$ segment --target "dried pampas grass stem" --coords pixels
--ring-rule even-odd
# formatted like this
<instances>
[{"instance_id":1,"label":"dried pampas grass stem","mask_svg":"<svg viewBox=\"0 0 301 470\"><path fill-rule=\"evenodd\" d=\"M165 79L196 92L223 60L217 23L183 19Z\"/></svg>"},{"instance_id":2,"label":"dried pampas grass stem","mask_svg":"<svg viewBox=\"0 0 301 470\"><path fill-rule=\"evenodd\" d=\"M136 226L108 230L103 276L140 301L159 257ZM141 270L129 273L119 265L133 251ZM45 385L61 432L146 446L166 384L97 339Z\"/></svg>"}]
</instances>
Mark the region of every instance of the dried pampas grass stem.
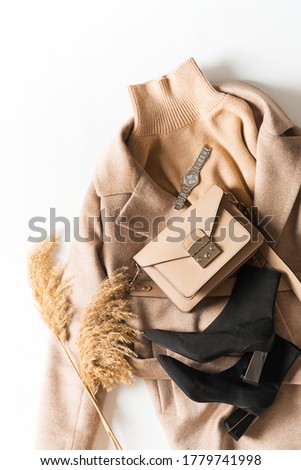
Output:
<instances>
[{"instance_id":1,"label":"dried pampas grass stem","mask_svg":"<svg viewBox=\"0 0 301 470\"><path fill-rule=\"evenodd\" d=\"M73 315L73 311L69 296L70 292L69 280L62 280L64 269L55 262L54 258L54 254L58 247L59 240L52 241L48 238L40 243L31 251L28 261L28 270L29 282L35 299L42 318L59 341L76 373L81 381L107 433L117 450L122 450L121 446L104 416L94 395L83 380L79 371L68 349L66 342L68 338L68 327Z\"/></svg>"},{"instance_id":2,"label":"dried pampas grass stem","mask_svg":"<svg viewBox=\"0 0 301 470\"><path fill-rule=\"evenodd\" d=\"M72 366L83 385L102 423L108 436L111 440L116 450L123 450L118 440L106 419L99 407L99 405L95 397L91 391L86 385L82 378L80 373L73 360L67 347L65 342L60 341L61 344Z\"/></svg>"}]
</instances>

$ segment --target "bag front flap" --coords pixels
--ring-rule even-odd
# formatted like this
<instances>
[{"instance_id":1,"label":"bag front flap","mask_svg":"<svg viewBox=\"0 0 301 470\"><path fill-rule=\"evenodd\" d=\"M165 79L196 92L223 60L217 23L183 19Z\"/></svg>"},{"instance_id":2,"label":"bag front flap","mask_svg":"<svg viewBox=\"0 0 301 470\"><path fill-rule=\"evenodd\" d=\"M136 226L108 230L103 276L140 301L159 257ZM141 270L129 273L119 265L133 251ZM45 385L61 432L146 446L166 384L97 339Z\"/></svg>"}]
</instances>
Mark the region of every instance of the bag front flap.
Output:
<instances>
[{"instance_id":1,"label":"bag front flap","mask_svg":"<svg viewBox=\"0 0 301 470\"><path fill-rule=\"evenodd\" d=\"M215 185L200 199L177 218L178 223L171 226L170 224L153 240L133 257L142 268L153 267L161 273L184 297L189 298L193 297L197 291L242 249L249 242L251 237L249 232L242 224L238 222L228 210L220 207L223 196L223 190ZM203 260L199 258L199 253L203 253ZM155 282L154 272L152 272L152 277ZM206 260L206 256L211 258ZM201 265L205 261L204 267Z\"/></svg>"},{"instance_id":2,"label":"bag front flap","mask_svg":"<svg viewBox=\"0 0 301 470\"><path fill-rule=\"evenodd\" d=\"M219 186L214 186L209 190L194 204L178 216L170 219L166 228L161 232L133 257L141 267L145 267L165 262L182 258L188 258L190 255L186 247L183 243L184 239L195 229L200 229L204 231L209 238L211 236L217 214L223 195L223 191Z\"/></svg>"}]
</instances>

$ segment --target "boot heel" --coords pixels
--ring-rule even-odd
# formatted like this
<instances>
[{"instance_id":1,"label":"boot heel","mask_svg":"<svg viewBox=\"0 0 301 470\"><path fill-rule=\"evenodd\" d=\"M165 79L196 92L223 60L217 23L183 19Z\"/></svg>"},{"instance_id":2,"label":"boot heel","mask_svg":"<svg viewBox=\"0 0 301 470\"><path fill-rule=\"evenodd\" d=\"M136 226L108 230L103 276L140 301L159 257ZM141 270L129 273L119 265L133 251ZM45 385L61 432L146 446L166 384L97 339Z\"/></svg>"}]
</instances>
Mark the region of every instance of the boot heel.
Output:
<instances>
[{"instance_id":1,"label":"boot heel","mask_svg":"<svg viewBox=\"0 0 301 470\"><path fill-rule=\"evenodd\" d=\"M252 356L247 367L246 371L242 377L243 381L250 384L254 385L258 385L264 364L268 354L267 352L257 351L255 351L252 355Z\"/></svg>"},{"instance_id":2,"label":"boot heel","mask_svg":"<svg viewBox=\"0 0 301 470\"><path fill-rule=\"evenodd\" d=\"M259 417L255 415L242 409L239 408L231 414L224 422L224 425L227 430L228 434L237 441L242 437L242 436Z\"/></svg>"}]
</instances>

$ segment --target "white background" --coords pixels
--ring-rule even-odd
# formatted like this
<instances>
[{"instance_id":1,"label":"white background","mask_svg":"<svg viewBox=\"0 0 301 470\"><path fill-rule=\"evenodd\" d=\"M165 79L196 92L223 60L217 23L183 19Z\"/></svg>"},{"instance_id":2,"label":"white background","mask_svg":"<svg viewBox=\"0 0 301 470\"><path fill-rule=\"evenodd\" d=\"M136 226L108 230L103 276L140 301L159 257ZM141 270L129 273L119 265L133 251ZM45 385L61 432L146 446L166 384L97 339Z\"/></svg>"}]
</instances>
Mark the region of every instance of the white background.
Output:
<instances>
[{"instance_id":1,"label":"white background","mask_svg":"<svg viewBox=\"0 0 301 470\"><path fill-rule=\"evenodd\" d=\"M0 368L1 374L0 445L2 449L32 449L46 353L48 332L37 313L26 281L26 254L30 247L28 221L33 216L49 217L49 207L55 207L58 215L71 218L77 215L95 166L103 150L121 125L133 113L127 86L159 77L193 56L211 82L233 79L247 80L266 90L297 123L301 126L301 1L278 0L107 0L103 1L49 0L28 1L0 0L0 170L1 224L0 263L1 275ZM125 449L168 449L168 444L160 428L143 382L138 380L135 389L120 388L112 393L107 400L105 412ZM103 448L109 445L101 431L95 445Z\"/></svg>"}]
</instances>

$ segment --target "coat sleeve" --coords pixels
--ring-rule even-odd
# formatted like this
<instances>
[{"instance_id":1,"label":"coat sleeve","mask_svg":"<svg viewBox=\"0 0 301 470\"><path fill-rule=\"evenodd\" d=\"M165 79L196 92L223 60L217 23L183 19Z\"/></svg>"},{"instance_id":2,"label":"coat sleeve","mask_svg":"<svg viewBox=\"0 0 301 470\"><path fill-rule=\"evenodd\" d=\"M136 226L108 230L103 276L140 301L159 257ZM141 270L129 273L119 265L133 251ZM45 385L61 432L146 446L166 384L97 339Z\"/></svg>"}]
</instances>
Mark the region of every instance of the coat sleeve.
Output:
<instances>
[{"instance_id":1,"label":"coat sleeve","mask_svg":"<svg viewBox=\"0 0 301 470\"><path fill-rule=\"evenodd\" d=\"M57 339L51 336L39 415L35 446L38 449L54 450L59 449L92 449L97 428L101 425L97 415L87 396L80 381L68 360ZM74 225L74 239L71 245L70 252L64 277L71 280L71 298L74 314L69 329L70 335L68 343L69 348L76 363L78 364L77 342L80 319L84 306L88 303L106 274L101 261L101 251L100 200L95 190L94 184L91 184L85 198L79 219L78 230ZM99 402L102 407L106 393L101 389L97 396Z\"/></svg>"}]
</instances>

